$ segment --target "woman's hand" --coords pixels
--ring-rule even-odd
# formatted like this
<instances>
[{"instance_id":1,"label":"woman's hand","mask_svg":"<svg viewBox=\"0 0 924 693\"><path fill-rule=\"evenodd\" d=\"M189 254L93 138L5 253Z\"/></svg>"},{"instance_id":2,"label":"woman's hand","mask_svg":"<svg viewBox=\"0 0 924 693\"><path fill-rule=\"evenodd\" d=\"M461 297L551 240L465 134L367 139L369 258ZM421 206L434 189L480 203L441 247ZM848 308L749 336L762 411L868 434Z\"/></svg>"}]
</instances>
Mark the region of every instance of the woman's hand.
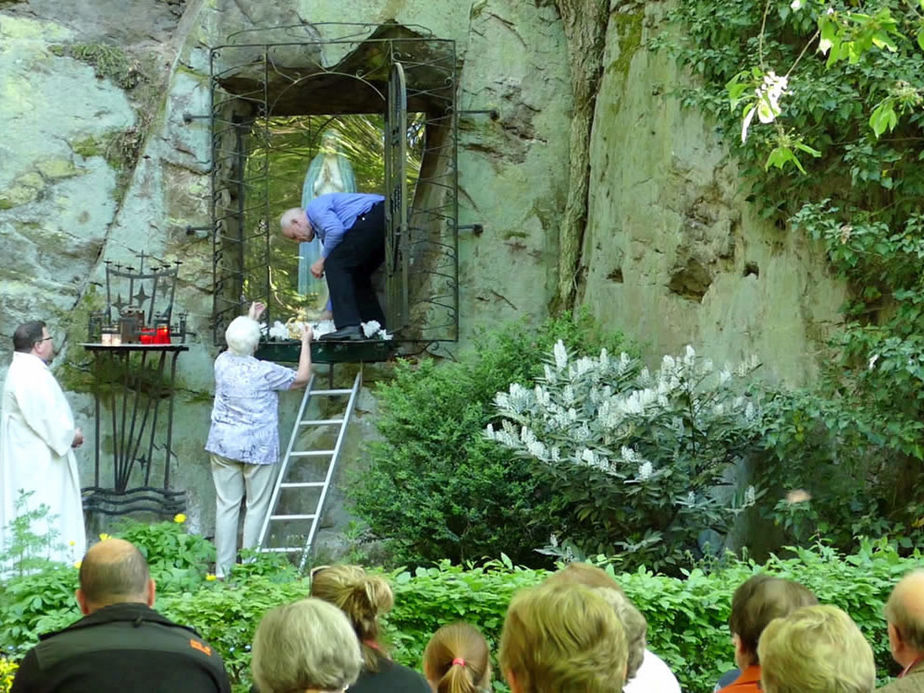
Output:
<instances>
[{"instance_id":1,"label":"woman's hand","mask_svg":"<svg viewBox=\"0 0 924 693\"><path fill-rule=\"evenodd\" d=\"M313 338L313 331L310 325L306 324L303 328L301 338L302 344L310 344Z\"/></svg>"},{"instance_id":2,"label":"woman's hand","mask_svg":"<svg viewBox=\"0 0 924 693\"><path fill-rule=\"evenodd\" d=\"M266 308L265 304L256 301L251 304L248 313L248 317L255 320L259 320L260 317Z\"/></svg>"}]
</instances>

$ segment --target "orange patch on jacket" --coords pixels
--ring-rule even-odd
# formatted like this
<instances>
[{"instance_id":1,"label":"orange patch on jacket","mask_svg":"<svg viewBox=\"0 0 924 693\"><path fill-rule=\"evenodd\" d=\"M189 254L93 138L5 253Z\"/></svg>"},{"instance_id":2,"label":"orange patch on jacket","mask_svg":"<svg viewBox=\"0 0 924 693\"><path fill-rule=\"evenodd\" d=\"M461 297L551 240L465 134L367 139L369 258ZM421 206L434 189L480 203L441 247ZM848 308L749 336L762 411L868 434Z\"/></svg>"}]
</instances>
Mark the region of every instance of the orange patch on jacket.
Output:
<instances>
[{"instance_id":1,"label":"orange patch on jacket","mask_svg":"<svg viewBox=\"0 0 924 693\"><path fill-rule=\"evenodd\" d=\"M189 643L191 648L199 651L203 653L207 656L211 656L212 651L210 647L201 642L191 639L190 639Z\"/></svg>"}]
</instances>

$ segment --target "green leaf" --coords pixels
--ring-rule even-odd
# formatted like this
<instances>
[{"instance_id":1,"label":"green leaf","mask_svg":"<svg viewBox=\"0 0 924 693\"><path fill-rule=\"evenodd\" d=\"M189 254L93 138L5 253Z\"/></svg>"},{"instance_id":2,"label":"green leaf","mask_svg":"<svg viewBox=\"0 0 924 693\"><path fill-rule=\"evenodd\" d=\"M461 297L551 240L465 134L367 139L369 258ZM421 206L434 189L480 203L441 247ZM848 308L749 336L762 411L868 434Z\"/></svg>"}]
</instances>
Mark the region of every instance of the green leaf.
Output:
<instances>
[{"instance_id":1,"label":"green leaf","mask_svg":"<svg viewBox=\"0 0 924 693\"><path fill-rule=\"evenodd\" d=\"M873 111L869 120L869 125L878 139L887 129L890 133L895 128L898 122L898 117L894 110L894 103L892 99L886 99L879 104Z\"/></svg>"},{"instance_id":2,"label":"green leaf","mask_svg":"<svg viewBox=\"0 0 924 693\"><path fill-rule=\"evenodd\" d=\"M791 162L801 173L805 174L806 172L804 168L789 146L783 145L779 145L771 151L765 163L765 170L774 167L782 170L786 164Z\"/></svg>"}]
</instances>

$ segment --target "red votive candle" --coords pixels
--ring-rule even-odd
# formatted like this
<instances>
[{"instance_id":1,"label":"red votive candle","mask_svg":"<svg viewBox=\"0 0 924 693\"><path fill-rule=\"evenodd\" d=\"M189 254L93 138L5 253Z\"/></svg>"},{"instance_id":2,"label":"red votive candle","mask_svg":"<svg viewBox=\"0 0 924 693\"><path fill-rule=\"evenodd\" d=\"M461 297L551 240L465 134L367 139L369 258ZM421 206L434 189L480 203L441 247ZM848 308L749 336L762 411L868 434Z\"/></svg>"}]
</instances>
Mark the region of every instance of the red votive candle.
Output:
<instances>
[{"instance_id":1,"label":"red votive candle","mask_svg":"<svg viewBox=\"0 0 924 693\"><path fill-rule=\"evenodd\" d=\"M171 344L170 328L169 325L157 325L154 343L159 344Z\"/></svg>"},{"instance_id":2,"label":"red votive candle","mask_svg":"<svg viewBox=\"0 0 924 693\"><path fill-rule=\"evenodd\" d=\"M140 343L149 345L155 343L155 331L151 328L142 328L140 336Z\"/></svg>"}]
</instances>

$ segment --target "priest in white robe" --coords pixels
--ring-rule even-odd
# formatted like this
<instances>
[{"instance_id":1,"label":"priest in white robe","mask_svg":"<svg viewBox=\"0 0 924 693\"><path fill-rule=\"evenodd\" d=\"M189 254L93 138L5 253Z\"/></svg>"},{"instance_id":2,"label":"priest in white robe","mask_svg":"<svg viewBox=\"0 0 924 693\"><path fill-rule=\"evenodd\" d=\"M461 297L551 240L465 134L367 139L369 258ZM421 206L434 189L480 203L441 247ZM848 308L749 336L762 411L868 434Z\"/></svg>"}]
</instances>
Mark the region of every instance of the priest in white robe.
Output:
<instances>
[{"instance_id":1,"label":"priest in white robe","mask_svg":"<svg viewBox=\"0 0 924 693\"><path fill-rule=\"evenodd\" d=\"M43 504L49 508L45 519L32 524L31 532L47 538L45 546L32 555L58 561L73 562L85 555L86 543L80 486L74 449L83 444L83 434L75 424L72 412L61 388L48 367L54 353L53 338L42 321L31 321L19 326L12 337L15 351L4 384L0 414L0 554L9 551L12 538L10 524L18 514L34 510ZM19 501L24 492L31 495Z\"/></svg>"}]
</instances>

